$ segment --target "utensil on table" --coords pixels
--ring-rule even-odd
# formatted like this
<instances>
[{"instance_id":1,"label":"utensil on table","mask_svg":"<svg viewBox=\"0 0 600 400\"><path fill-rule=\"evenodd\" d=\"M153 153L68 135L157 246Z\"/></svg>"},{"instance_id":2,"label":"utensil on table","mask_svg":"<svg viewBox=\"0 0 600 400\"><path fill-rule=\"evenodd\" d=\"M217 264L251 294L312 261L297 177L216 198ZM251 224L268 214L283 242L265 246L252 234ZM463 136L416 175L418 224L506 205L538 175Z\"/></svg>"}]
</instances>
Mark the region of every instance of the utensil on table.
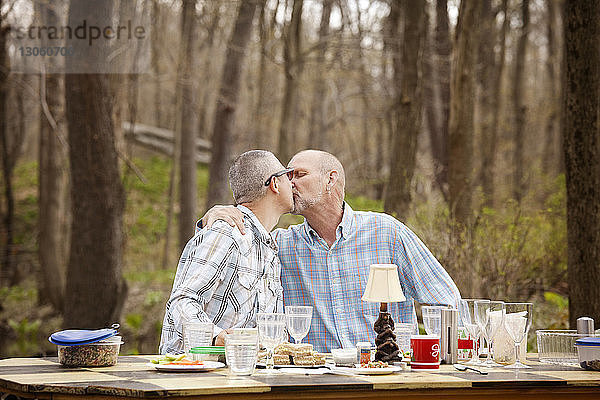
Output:
<instances>
[{"instance_id":1,"label":"utensil on table","mask_svg":"<svg viewBox=\"0 0 600 400\"><path fill-rule=\"evenodd\" d=\"M476 368L468 366L461 364L453 364L456 370L463 371L463 372L467 370L471 370L478 373L482 375L487 375L488 373L488 372L480 370Z\"/></svg>"}]
</instances>

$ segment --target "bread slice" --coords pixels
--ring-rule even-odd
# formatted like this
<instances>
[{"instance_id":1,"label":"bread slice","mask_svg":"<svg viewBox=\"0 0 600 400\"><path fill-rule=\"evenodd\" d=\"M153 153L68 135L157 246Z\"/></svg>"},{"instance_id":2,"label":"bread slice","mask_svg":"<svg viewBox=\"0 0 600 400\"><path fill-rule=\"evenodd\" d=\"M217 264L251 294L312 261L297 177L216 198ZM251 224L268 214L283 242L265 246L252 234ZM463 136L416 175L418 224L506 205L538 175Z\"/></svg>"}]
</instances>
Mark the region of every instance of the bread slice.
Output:
<instances>
[{"instance_id":1,"label":"bread slice","mask_svg":"<svg viewBox=\"0 0 600 400\"><path fill-rule=\"evenodd\" d=\"M307 356L312 354L313 348L312 344L292 344L287 342L279 345L275 348L275 354L289 355L294 356Z\"/></svg>"}]
</instances>

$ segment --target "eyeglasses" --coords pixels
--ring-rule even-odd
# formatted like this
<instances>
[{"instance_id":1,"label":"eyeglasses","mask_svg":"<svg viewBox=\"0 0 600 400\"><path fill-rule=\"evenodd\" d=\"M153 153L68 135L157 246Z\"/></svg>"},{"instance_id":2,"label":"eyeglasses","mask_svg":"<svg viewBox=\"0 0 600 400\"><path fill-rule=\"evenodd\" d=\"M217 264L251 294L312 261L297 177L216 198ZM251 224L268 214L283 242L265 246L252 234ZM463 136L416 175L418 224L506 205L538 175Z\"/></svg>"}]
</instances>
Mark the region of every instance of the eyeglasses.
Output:
<instances>
[{"instance_id":1,"label":"eyeglasses","mask_svg":"<svg viewBox=\"0 0 600 400\"><path fill-rule=\"evenodd\" d=\"M283 170L272 174L265 182L264 186L269 186L271 181L273 177L279 177L285 174L287 174L288 178L291 180L293 177L293 173L294 169L292 168L287 168Z\"/></svg>"}]
</instances>

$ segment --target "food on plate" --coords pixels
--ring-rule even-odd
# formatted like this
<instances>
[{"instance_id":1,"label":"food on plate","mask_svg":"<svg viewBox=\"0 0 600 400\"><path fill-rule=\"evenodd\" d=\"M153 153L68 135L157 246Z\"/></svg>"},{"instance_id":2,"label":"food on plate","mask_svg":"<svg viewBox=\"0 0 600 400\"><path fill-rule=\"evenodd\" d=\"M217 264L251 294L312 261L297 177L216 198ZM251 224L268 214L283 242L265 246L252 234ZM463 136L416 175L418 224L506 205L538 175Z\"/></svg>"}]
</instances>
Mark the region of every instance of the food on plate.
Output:
<instances>
[{"instance_id":1,"label":"food on plate","mask_svg":"<svg viewBox=\"0 0 600 400\"><path fill-rule=\"evenodd\" d=\"M313 351L313 346L310 344L294 344L285 342L279 345L274 350L275 354L279 354L293 356L304 356L311 355Z\"/></svg>"},{"instance_id":2,"label":"food on plate","mask_svg":"<svg viewBox=\"0 0 600 400\"><path fill-rule=\"evenodd\" d=\"M293 362L292 361L289 355L278 354L274 354L274 364L277 365L289 365Z\"/></svg>"},{"instance_id":3,"label":"food on plate","mask_svg":"<svg viewBox=\"0 0 600 400\"><path fill-rule=\"evenodd\" d=\"M325 364L325 354L314 352L312 344L294 344L286 342L279 345L275 348L273 357L275 365L289 365L308 366L321 365ZM258 355L259 362L264 363L266 359L266 351L261 351Z\"/></svg>"},{"instance_id":4,"label":"food on plate","mask_svg":"<svg viewBox=\"0 0 600 400\"><path fill-rule=\"evenodd\" d=\"M387 362L377 361L372 361L368 363L362 363L360 364L360 368L386 368L388 367L388 363Z\"/></svg>"},{"instance_id":5,"label":"food on plate","mask_svg":"<svg viewBox=\"0 0 600 400\"><path fill-rule=\"evenodd\" d=\"M184 360L170 362L163 365L201 365L205 364L201 361L197 360L182 359Z\"/></svg>"},{"instance_id":6,"label":"food on plate","mask_svg":"<svg viewBox=\"0 0 600 400\"><path fill-rule=\"evenodd\" d=\"M203 365L203 362L198 360L191 360L186 358L186 354L173 355L168 353L158 358L150 361L154 364L169 365Z\"/></svg>"}]
</instances>

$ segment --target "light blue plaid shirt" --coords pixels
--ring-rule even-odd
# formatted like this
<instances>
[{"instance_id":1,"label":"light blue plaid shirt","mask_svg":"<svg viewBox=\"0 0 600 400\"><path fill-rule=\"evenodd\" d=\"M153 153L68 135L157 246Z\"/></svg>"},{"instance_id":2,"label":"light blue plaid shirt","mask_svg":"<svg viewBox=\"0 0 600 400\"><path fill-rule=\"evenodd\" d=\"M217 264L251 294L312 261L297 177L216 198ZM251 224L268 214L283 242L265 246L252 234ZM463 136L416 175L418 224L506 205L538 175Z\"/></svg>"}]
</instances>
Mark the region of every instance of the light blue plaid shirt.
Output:
<instances>
[{"instance_id":1,"label":"light blue plaid shirt","mask_svg":"<svg viewBox=\"0 0 600 400\"><path fill-rule=\"evenodd\" d=\"M330 249L307 222L284 229L278 229L271 233L278 243L285 305L310 305L314 307L311 327L306 340L321 352L341 347L354 347L359 340L373 343L376 335L372 327L379 314L379 303L365 302L361 300L369 275L369 265L375 263L396 264L406 301L401 303L390 303L387 308L395 322L416 323L414 302L457 306L460 294L458 289L446 271L416 235L402 223L387 214L371 212L353 211L349 205L345 204L342 222L337 228L336 239Z\"/></svg>"}]
</instances>

